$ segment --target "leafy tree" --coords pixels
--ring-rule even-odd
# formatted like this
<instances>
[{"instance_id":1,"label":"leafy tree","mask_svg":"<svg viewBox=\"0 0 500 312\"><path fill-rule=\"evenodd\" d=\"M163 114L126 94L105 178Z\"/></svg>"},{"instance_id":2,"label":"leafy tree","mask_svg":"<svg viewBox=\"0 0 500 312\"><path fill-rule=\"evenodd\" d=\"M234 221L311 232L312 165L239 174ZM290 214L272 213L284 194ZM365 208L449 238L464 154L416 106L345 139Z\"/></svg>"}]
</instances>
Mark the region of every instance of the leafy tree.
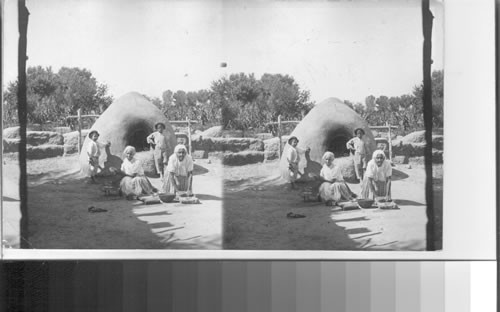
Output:
<instances>
[{"instance_id":1,"label":"leafy tree","mask_svg":"<svg viewBox=\"0 0 500 312\"><path fill-rule=\"evenodd\" d=\"M432 93L433 127L443 127L444 122L443 107L443 101L444 91L443 87L444 83L444 70L439 70L437 71L433 71L431 75ZM413 94L418 101L418 104L421 108L423 105L422 101L423 97L423 83L418 86L415 86L413 90Z\"/></svg>"},{"instance_id":2,"label":"leafy tree","mask_svg":"<svg viewBox=\"0 0 500 312\"><path fill-rule=\"evenodd\" d=\"M187 101L187 97L186 92L182 90L179 90L175 92L173 96L174 105L177 106L181 107L186 105Z\"/></svg>"},{"instance_id":3,"label":"leafy tree","mask_svg":"<svg viewBox=\"0 0 500 312\"><path fill-rule=\"evenodd\" d=\"M172 90L167 90L162 93L161 100L160 109L164 115L168 118L170 118L171 113L172 115L171 110L174 104L173 94L174 94Z\"/></svg>"},{"instance_id":4,"label":"leafy tree","mask_svg":"<svg viewBox=\"0 0 500 312\"><path fill-rule=\"evenodd\" d=\"M66 104L67 114L76 114L78 109L82 109L82 113L89 113L99 107L94 102L94 96L97 92L97 85L96 80L88 70L84 69L63 67L59 70L58 75L61 84L58 91L61 93L63 100Z\"/></svg>"},{"instance_id":5,"label":"leafy tree","mask_svg":"<svg viewBox=\"0 0 500 312\"><path fill-rule=\"evenodd\" d=\"M56 121L62 123L68 115L76 114L77 110L81 109L83 114L95 112L101 112L111 104L113 99L107 94L108 90L106 85L98 83L89 70L77 68L61 68L58 73L54 73L51 67L45 67L37 66L27 68L27 112L28 122L42 124L51 121ZM4 122L8 125L12 125L17 124L17 81L9 83L5 94L3 106L4 110Z\"/></svg>"},{"instance_id":6,"label":"leafy tree","mask_svg":"<svg viewBox=\"0 0 500 312\"><path fill-rule=\"evenodd\" d=\"M210 90L210 100L214 105L215 109L219 110L220 114L220 122L223 127L228 127L231 121L237 117L237 112L232 108L231 101L233 100L230 82L226 77L220 79L212 82Z\"/></svg>"},{"instance_id":7,"label":"leafy tree","mask_svg":"<svg viewBox=\"0 0 500 312\"><path fill-rule=\"evenodd\" d=\"M174 100L173 99L173 92L171 90L167 90L162 93L162 98L164 105L169 106L167 105L172 105Z\"/></svg>"},{"instance_id":8,"label":"leafy tree","mask_svg":"<svg viewBox=\"0 0 500 312\"><path fill-rule=\"evenodd\" d=\"M370 95L365 98L365 102L366 108L368 112L372 112L375 111L376 107L376 100L375 96L371 95Z\"/></svg>"},{"instance_id":9,"label":"leafy tree","mask_svg":"<svg viewBox=\"0 0 500 312\"><path fill-rule=\"evenodd\" d=\"M104 84L98 84L96 92L94 95L94 101L96 104L98 108L99 114L102 114L107 107L113 102L113 97L110 95L108 95L108 86Z\"/></svg>"},{"instance_id":10,"label":"leafy tree","mask_svg":"<svg viewBox=\"0 0 500 312\"><path fill-rule=\"evenodd\" d=\"M17 82L10 82L8 85L6 90L4 94L4 100L2 104L3 121L4 125L10 126L18 124L17 95Z\"/></svg>"},{"instance_id":11,"label":"leafy tree","mask_svg":"<svg viewBox=\"0 0 500 312\"><path fill-rule=\"evenodd\" d=\"M197 93L197 102L196 117L202 125L208 124L209 120L217 120L217 112L213 106L210 100L210 92L207 90L199 90Z\"/></svg>"},{"instance_id":12,"label":"leafy tree","mask_svg":"<svg viewBox=\"0 0 500 312\"><path fill-rule=\"evenodd\" d=\"M358 102L352 106L355 112L359 114L362 118L365 118L367 114L367 112L364 105L362 103Z\"/></svg>"},{"instance_id":13,"label":"leafy tree","mask_svg":"<svg viewBox=\"0 0 500 312\"><path fill-rule=\"evenodd\" d=\"M265 123L276 120L280 114L285 119L297 119L303 117L311 108L313 104L309 102L310 95L308 91L300 90L298 85L291 76L278 74L264 74L259 80L252 74L237 73L220 79L212 83L210 100L219 108L222 125L227 128L233 128L246 129L259 127L263 127Z\"/></svg>"},{"instance_id":14,"label":"leafy tree","mask_svg":"<svg viewBox=\"0 0 500 312\"><path fill-rule=\"evenodd\" d=\"M173 101L168 118L171 119L185 119L185 117L187 110L187 96L185 91L181 90L177 90L173 95L172 97Z\"/></svg>"},{"instance_id":15,"label":"leafy tree","mask_svg":"<svg viewBox=\"0 0 500 312\"><path fill-rule=\"evenodd\" d=\"M198 120L203 124L210 122L223 125L225 128L246 129L262 127L268 122L276 120L280 114L285 119L301 119L312 108L313 104L310 100L310 93L306 90L300 90L299 86L291 76L278 74L265 74L258 80L254 74L236 73L212 82L209 90L203 90L187 92L180 90L173 94L170 90L163 92L164 112L172 119L183 119L187 117Z\"/></svg>"},{"instance_id":16,"label":"leafy tree","mask_svg":"<svg viewBox=\"0 0 500 312\"><path fill-rule=\"evenodd\" d=\"M191 92L187 92L186 96L187 112L187 117L192 120L196 119L199 114L198 110L199 106L198 92L197 92L189 91Z\"/></svg>"},{"instance_id":17,"label":"leafy tree","mask_svg":"<svg viewBox=\"0 0 500 312\"><path fill-rule=\"evenodd\" d=\"M272 120L277 120L278 115L282 115L285 119L297 119L302 117L312 108L313 104L309 102L310 95L308 91L301 91L298 85L292 77L288 75L274 74L264 74L261 79L263 88L264 101L269 109L270 116Z\"/></svg>"},{"instance_id":18,"label":"leafy tree","mask_svg":"<svg viewBox=\"0 0 500 312\"><path fill-rule=\"evenodd\" d=\"M377 97L371 95L365 98L364 105L360 103L353 103L344 99L344 103L350 107L355 111L371 125L383 125L387 122L393 125L400 125L405 131L412 131L423 128L423 114L422 93L423 87L422 84L414 87L412 93L394 97L388 97L384 95ZM434 127L443 127L443 70L432 72L432 80L433 92L432 96L433 106L433 123Z\"/></svg>"},{"instance_id":19,"label":"leafy tree","mask_svg":"<svg viewBox=\"0 0 500 312\"><path fill-rule=\"evenodd\" d=\"M27 117L29 122L42 123L53 119L53 114L60 114L65 112L60 112L63 108L55 105L56 91L60 86L60 82L57 76L50 67L44 68L38 65L37 67L28 67L26 76L27 90L26 88L28 105L27 108ZM17 96L18 82L9 82L5 95L4 102L4 122L9 125L17 124Z\"/></svg>"},{"instance_id":20,"label":"leafy tree","mask_svg":"<svg viewBox=\"0 0 500 312\"><path fill-rule=\"evenodd\" d=\"M262 91L261 81L257 80L253 74L247 75L241 73L239 74L231 75L229 81L231 85L231 98L229 102L232 111L237 112L237 116L233 121L232 128L245 129L256 127L260 124L262 120L265 120L265 111L264 102L261 96L263 89Z\"/></svg>"}]
</instances>

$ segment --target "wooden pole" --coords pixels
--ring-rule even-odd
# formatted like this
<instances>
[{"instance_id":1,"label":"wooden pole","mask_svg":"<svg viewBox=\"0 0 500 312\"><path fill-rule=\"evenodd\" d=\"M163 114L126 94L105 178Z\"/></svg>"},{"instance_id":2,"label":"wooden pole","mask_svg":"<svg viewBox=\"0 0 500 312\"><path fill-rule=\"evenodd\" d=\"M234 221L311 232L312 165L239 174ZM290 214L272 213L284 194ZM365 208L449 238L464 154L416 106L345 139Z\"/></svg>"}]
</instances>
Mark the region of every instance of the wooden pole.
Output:
<instances>
[{"instance_id":1,"label":"wooden pole","mask_svg":"<svg viewBox=\"0 0 500 312\"><path fill-rule=\"evenodd\" d=\"M389 159L391 162L392 164L392 140L391 125L388 123L385 124L388 126L388 135L389 151Z\"/></svg>"},{"instance_id":2,"label":"wooden pole","mask_svg":"<svg viewBox=\"0 0 500 312\"><path fill-rule=\"evenodd\" d=\"M191 122L189 118L187 117L186 116L186 120L188 128L188 143L189 147L188 148L190 156L192 152L191 139Z\"/></svg>"},{"instance_id":3,"label":"wooden pole","mask_svg":"<svg viewBox=\"0 0 500 312\"><path fill-rule=\"evenodd\" d=\"M432 51L432 39L433 16L430 7L430 0L422 0L422 11L423 35L424 39L423 48L423 111L424 119L426 144L424 152L425 159L426 181L426 199L427 207L426 211L427 219L426 232L427 250L431 251L436 250L436 242L434 241L436 233L436 225L435 221L436 213L434 209L433 180L432 155L432 81L431 77Z\"/></svg>"},{"instance_id":4,"label":"wooden pole","mask_svg":"<svg viewBox=\"0 0 500 312\"><path fill-rule=\"evenodd\" d=\"M278 118L278 127L277 132L278 130L279 146L279 157L281 160L282 150L282 144L281 127L281 115L279 115Z\"/></svg>"},{"instance_id":5,"label":"wooden pole","mask_svg":"<svg viewBox=\"0 0 500 312\"><path fill-rule=\"evenodd\" d=\"M27 141L26 135L27 119L27 85L26 81L27 39L27 33L29 12L26 6L26 0L20 0L18 3L18 29L19 33L18 50L18 88L17 92L18 108L18 117L20 128L19 163L20 171L19 189L21 217L20 222L20 248L29 248L31 247L27 239L29 237L28 222L28 203L27 180L27 165L26 167L27 153L26 149Z\"/></svg>"},{"instance_id":6,"label":"wooden pole","mask_svg":"<svg viewBox=\"0 0 500 312\"><path fill-rule=\"evenodd\" d=\"M81 152L82 142L82 136L81 129L82 131L81 114L81 109L78 109L77 111L78 129L78 154L82 153Z\"/></svg>"}]
</instances>

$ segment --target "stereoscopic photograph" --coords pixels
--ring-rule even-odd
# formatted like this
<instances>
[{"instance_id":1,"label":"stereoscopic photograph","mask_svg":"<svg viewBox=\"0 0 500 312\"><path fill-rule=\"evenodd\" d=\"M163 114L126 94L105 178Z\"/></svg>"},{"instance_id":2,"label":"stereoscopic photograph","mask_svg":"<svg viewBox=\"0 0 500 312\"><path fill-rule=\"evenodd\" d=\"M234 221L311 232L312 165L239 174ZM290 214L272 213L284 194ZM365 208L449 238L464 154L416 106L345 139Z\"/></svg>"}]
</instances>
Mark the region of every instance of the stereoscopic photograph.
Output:
<instances>
[{"instance_id":1,"label":"stereoscopic photograph","mask_svg":"<svg viewBox=\"0 0 500 312\"><path fill-rule=\"evenodd\" d=\"M443 2L431 0L429 10L423 10L422 1L135 1L27 0L25 11L16 0L3 1L3 22L2 127L2 249L23 249L274 250L430 251L442 249L443 216L444 86Z\"/></svg>"}]
</instances>

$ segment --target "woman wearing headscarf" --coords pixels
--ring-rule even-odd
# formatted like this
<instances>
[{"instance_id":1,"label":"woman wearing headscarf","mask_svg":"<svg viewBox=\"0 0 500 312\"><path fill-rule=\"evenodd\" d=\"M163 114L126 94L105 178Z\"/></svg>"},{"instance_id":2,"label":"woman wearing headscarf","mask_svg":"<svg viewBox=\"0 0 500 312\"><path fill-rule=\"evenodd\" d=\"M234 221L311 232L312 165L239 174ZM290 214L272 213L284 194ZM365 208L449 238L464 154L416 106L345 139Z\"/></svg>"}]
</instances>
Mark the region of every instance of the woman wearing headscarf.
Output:
<instances>
[{"instance_id":1,"label":"woman wearing headscarf","mask_svg":"<svg viewBox=\"0 0 500 312\"><path fill-rule=\"evenodd\" d=\"M123 162L121 166L121 172L125 175L120 182L120 190L122 194L128 197L137 197L143 195L148 195L153 194L156 190L151 183L144 174L144 172L141 161L135 158L136 151L133 146L127 146L124 151L124 157Z\"/></svg>"},{"instance_id":2,"label":"woman wearing headscarf","mask_svg":"<svg viewBox=\"0 0 500 312\"><path fill-rule=\"evenodd\" d=\"M326 204L330 204L334 205L338 202L342 200L352 200L355 196L344 181L341 171L340 167L334 165L334 154L328 151L322 156L323 166L320 172L320 181L323 183L320 185L319 192L321 198Z\"/></svg>"},{"instance_id":3,"label":"woman wearing headscarf","mask_svg":"<svg viewBox=\"0 0 500 312\"><path fill-rule=\"evenodd\" d=\"M387 200L391 200L391 186L392 168L390 162L386 158L384 152L381 150L376 150L373 154L372 159L368 162L362 186L361 197L365 199L369 199L371 193L372 195L372 199L379 197L383 197Z\"/></svg>"},{"instance_id":4,"label":"woman wearing headscarf","mask_svg":"<svg viewBox=\"0 0 500 312\"><path fill-rule=\"evenodd\" d=\"M166 172L163 187L163 192L175 194L179 192L187 192L188 194L192 192L192 180L194 165L193 161L190 155L187 154L187 149L185 145L180 144L175 147L174 152L170 157L166 168Z\"/></svg>"}]
</instances>

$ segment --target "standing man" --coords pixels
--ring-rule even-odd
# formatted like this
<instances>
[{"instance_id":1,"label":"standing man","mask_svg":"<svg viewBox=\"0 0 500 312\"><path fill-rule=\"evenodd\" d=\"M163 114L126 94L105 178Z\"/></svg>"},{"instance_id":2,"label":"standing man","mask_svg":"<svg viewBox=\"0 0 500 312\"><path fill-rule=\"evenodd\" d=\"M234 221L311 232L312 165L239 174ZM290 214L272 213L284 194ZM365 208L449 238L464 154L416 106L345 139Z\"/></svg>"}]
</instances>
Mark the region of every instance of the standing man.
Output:
<instances>
[{"instance_id":1,"label":"standing man","mask_svg":"<svg viewBox=\"0 0 500 312\"><path fill-rule=\"evenodd\" d=\"M365 170L367 165L366 161L366 157L365 144L362 138L365 134L365 131L361 128L357 128L354 132L355 136L345 144L350 151L354 164L356 176L359 181L363 180Z\"/></svg>"},{"instance_id":2,"label":"standing man","mask_svg":"<svg viewBox=\"0 0 500 312\"><path fill-rule=\"evenodd\" d=\"M168 153L167 146L168 148L167 140L163 133L166 127L164 123L159 122L155 124L155 132L151 133L147 138L147 142L152 146L156 171L160 176L161 179L163 179L164 173L164 168L167 164L168 160Z\"/></svg>"}]
</instances>

